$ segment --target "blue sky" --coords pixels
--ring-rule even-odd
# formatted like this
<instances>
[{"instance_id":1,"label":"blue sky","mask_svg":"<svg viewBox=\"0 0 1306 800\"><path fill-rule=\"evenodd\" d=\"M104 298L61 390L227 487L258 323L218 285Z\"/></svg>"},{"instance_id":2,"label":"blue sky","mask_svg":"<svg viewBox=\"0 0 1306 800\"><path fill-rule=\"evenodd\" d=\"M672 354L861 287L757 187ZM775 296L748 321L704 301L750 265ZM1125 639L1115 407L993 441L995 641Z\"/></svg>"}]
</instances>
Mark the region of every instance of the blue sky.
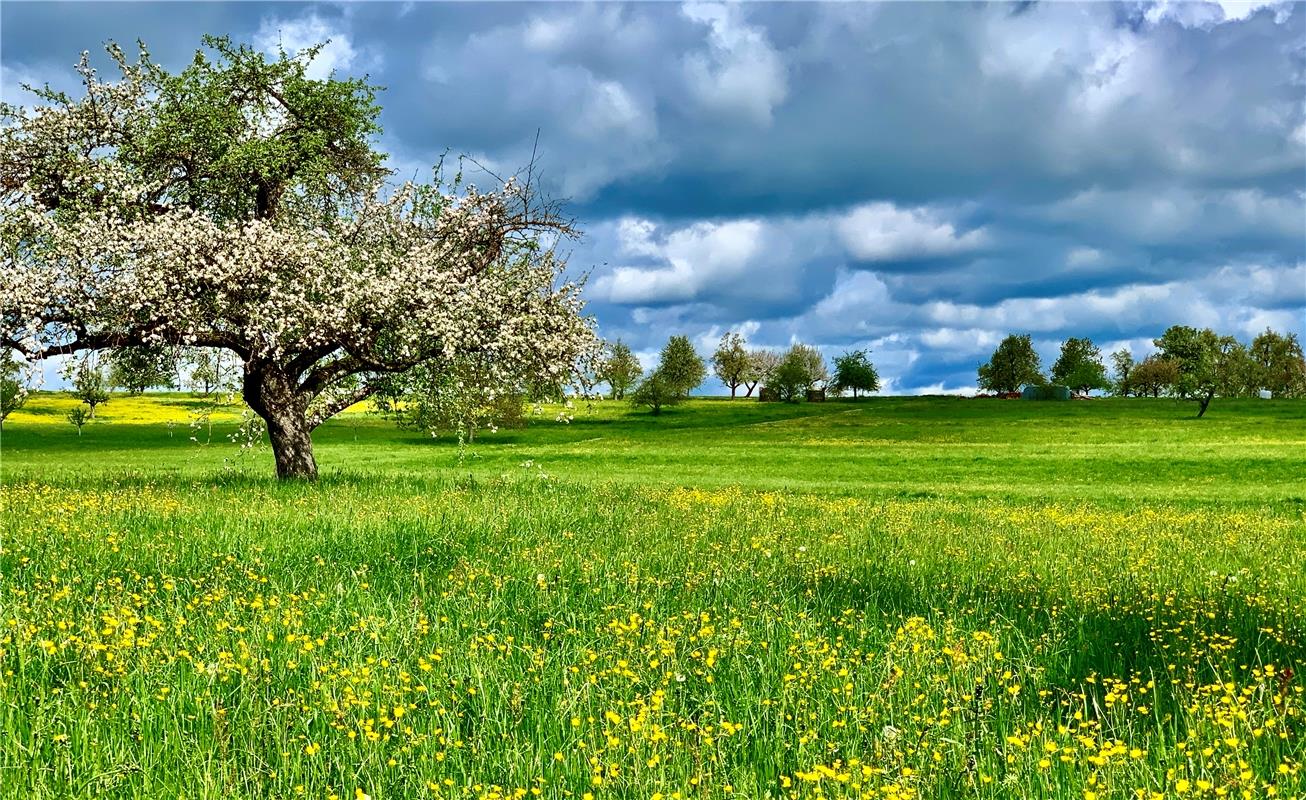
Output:
<instances>
[{"instance_id":1,"label":"blue sky","mask_svg":"<svg viewBox=\"0 0 1306 800\"><path fill-rule=\"evenodd\" d=\"M7 2L0 6L0 91L7 102L22 102L21 82L74 87L72 66L81 51L141 38L165 66L184 65L204 33L226 34L264 49L294 49L330 38L313 69L369 77L383 87L383 143L401 177L423 176L442 153L466 154L497 171L512 172L528 160L537 135L545 181L585 230L570 252L573 271L588 273L587 297L604 336L629 341L648 366L669 334L688 334L706 355L722 332L741 329L755 345L819 344L827 354L868 347L893 393L973 389L976 368L1006 332L1030 332L1048 364L1066 335L1092 336L1106 351L1124 345L1141 355L1169 323L1211 326L1246 340L1266 327L1303 334L1306 319L1306 5L1250 3L841 4L301 3L92 4Z\"/></svg>"}]
</instances>

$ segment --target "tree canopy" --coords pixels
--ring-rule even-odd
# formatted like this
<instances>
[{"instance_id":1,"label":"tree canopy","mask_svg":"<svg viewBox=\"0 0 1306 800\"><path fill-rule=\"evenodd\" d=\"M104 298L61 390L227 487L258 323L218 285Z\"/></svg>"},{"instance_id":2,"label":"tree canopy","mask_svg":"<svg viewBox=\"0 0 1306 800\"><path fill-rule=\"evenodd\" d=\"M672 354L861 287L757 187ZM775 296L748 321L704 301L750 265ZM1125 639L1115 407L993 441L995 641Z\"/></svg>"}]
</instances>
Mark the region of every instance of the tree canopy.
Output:
<instances>
[{"instance_id":1,"label":"tree canopy","mask_svg":"<svg viewBox=\"0 0 1306 800\"><path fill-rule=\"evenodd\" d=\"M688 396L691 391L701 385L707 374L705 362L697 353L687 336L672 336L661 352L659 365L657 371L673 393L683 398Z\"/></svg>"},{"instance_id":2,"label":"tree canopy","mask_svg":"<svg viewBox=\"0 0 1306 800\"><path fill-rule=\"evenodd\" d=\"M995 351L988 362L978 367L978 385L980 389L1005 393L1019 391L1023 385L1042 383L1044 379L1041 373L1040 359L1033 347L1030 335L1011 334L1004 338Z\"/></svg>"},{"instance_id":3,"label":"tree canopy","mask_svg":"<svg viewBox=\"0 0 1306 800\"><path fill-rule=\"evenodd\" d=\"M1070 337L1063 342L1059 356L1052 368L1051 375L1053 383L1063 385L1081 393L1086 393L1094 389L1106 389L1109 385L1100 349L1088 338Z\"/></svg>"},{"instance_id":4,"label":"tree canopy","mask_svg":"<svg viewBox=\"0 0 1306 800\"><path fill-rule=\"evenodd\" d=\"M643 373L643 369L637 357L627 344L619 340L606 346L605 351L599 362L597 375L598 381L608 383L613 400L623 399L627 391L636 384Z\"/></svg>"},{"instance_id":5,"label":"tree canopy","mask_svg":"<svg viewBox=\"0 0 1306 800\"><path fill-rule=\"evenodd\" d=\"M843 354L834 359L835 369L830 389L839 394L851 390L855 399L860 392L874 392L880 389L879 375L865 350L854 350Z\"/></svg>"},{"instance_id":6,"label":"tree canopy","mask_svg":"<svg viewBox=\"0 0 1306 800\"><path fill-rule=\"evenodd\" d=\"M752 366L743 336L736 332L727 332L722 338L712 357L712 364L715 375L730 389L731 397L735 397L739 386L745 384L748 380Z\"/></svg>"},{"instance_id":7,"label":"tree canopy","mask_svg":"<svg viewBox=\"0 0 1306 800\"><path fill-rule=\"evenodd\" d=\"M1252 339L1249 355L1257 370L1258 388L1268 389L1277 397L1306 397L1306 361L1301 344L1295 334L1280 334L1268 329Z\"/></svg>"},{"instance_id":8,"label":"tree canopy","mask_svg":"<svg viewBox=\"0 0 1306 800\"><path fill-rule=\"evenodd\" d=\"M152 62L144 47L133 62L114 44L107 46L119 74L115 81L101 80L84 55L79 67L84 91L79 98L44 89L35 108L0 108L0 240L6 243L0 278L0 342L33 359L93 350L162 344L225 348L242 361L242 394L249 407L266 421L280 477L316 477L310 432L322 421L380 390L385 378L432 360L489 354L493 364L529 365L541 378L561 380L593 342L593 323L583 316L579 285L562 282L562 265L541 237L571 234L572 228L532 188L530 175L485 192L461 181L392 184L374 139L379 131L376 89L361 80L311 79L305 69L314 52L271 57L220 38L208 38L187 67L174 75Z\"/></svg>"},{"instance_id":9,"label":"tree canopy","mask_svg":"<svg viewBox=\"0 0 1306 800\"><path fill-rule=\"evenodd\" d=\"M1213 398L1219 393L1227 378L1229 357L1238 343L1231 337L1219 335L1209 328L1199 329L1190 326L1176 325L1167 329L1154 343L1163 358L1173 362L1178 374L1173 386L1174 393L1181 398L1195 400L1199 405L1198 418L1204 416Z\"/></svg>"}]
</instances>

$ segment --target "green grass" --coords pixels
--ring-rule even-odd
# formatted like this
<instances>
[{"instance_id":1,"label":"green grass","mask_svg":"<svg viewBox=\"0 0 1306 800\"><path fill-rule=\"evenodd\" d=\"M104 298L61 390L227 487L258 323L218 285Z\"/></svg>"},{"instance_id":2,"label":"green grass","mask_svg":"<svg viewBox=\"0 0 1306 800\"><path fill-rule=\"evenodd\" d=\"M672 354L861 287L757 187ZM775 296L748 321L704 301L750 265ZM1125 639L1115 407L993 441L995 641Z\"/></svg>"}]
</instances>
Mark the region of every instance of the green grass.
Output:
<instances>
[{"instance_id":1,"label":"green grass","mask_svg":"<svg viewBox=\"0 0 1306 800\"><path fill-rule=\"evenodd\" d=\"M472 447L460 450L455 441L404 431L364 411L349 413L320 428L313 438L323 474L376 472L428 479L517 475L528 460L557 478L588 483L619 482L853 493L935 492L949 494L1100 499L1174 499L1306 502L1306 403L1291 401L1220 401L1205 419L1194 419L1194 404L1168 400L1103 400L1061 403L930 398L877 398L819 404L761 404L753 401L697 400L654 417L613 401L577 404L570 424L552 422L559 408L545 407L531 428L481 434ZM70 399L42 394L5 425L2 469L9 478L141 469L152 475L205 475L227 467L261 478L272 470L269 452L241 455L227 441L237 415L232 410L216 415L213 429L198 432L208 448L191 442L187 415L203 402L186 396L115 397L80 437L62 418Z\"/></svg>"},{"instance_id":2,"label":"green grass","mask_svg":"<svg viewBox=\"0 0 1306 800\"><path fill-rule=\"evenodd\" d=\"M578 407L570 424L552 423L553 408L528 428L487 434L470 447L402 431L360 410L316 433L319 485L277 485L268 453L241 454L225 440L236 419L230 410L191 443L187 397L114 398L80 437L62 418L68 400L44 393L4 424L0 452L4 505L0 573L0 797L532 797L866 797L1099 798L1303 796L1306 719L1300 673L1306 668L1306 402L1217 402L1201 421L1191 406L1167 401L1022 402L892 398L793 406L701 399L653 418L612 402Z\"/></svg>"}]
</instances>

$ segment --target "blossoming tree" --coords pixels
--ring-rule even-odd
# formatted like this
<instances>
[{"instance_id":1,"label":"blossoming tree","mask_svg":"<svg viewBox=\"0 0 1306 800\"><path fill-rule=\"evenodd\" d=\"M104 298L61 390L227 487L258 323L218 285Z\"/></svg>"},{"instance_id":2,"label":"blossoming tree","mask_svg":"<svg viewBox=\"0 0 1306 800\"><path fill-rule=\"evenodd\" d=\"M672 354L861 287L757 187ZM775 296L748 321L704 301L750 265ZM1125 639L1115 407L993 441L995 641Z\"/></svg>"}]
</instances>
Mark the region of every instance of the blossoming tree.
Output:
<instances>
[{"instance_id":1,"label":"blossoming tree","mask_svg":"<svg viewBox=\"0 0 1306 800\"><path fill-rule=\"evenodd\" d=\"M42 101L31 108L0 108L0 242L0 342L32 359L127 346L167 344L228 349L243 363L242 395L265 422L280 478L314 478L317 471L310 434L319 423L379 390L387 377L432 361L448 363L473 353L518 375L524 369L562 380L594 340L592 321L583 316L579 285L563 281L563 266L541 239L571 233L568 225L523 182L511 181L492 192L454 183L388 185L383 153L375 148L378 109L373 88L360 80L310 79L304 69L317 50L270 58L224 39L208 38L189 66L174 74L153 63L144 49L133 62L115 44L108 47L120 76L101 81L85 54L79 66L85 92L77 98L47 88L34 90Z\"/></svg>"}]
</instances>

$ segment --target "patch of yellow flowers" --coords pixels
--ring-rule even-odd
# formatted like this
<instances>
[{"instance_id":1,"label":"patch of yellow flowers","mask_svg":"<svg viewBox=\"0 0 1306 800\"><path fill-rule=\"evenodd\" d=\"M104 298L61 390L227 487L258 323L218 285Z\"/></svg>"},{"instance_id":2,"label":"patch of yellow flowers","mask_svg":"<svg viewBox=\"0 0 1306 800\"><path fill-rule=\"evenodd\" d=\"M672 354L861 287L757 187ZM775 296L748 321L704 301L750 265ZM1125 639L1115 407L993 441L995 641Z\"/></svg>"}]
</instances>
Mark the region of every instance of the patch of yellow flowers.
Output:
<instances>
[{"instance_id":1,"label":"patch of yellow flowers","mask_svg":"<svg viewBox=\"0 0 1306 800\"><path fill-rule=\"evenodd\" d=\"M842 797L895 799L942 797L1193 798L1302 797L1306 710L1302 687L1302 520L1246 509L1011 505L988 501L886 500L689 489L624 491L510 486L402 497L347 486L330 497L269 490L195 490L125 485L95 491L28 484L6 487L0 646L0 767L38 760L16 792L91 796L130 789L140 794L229 797L397 798ZM558 518L538 509L587 509Z\"/></svg>"}]
</instances>

